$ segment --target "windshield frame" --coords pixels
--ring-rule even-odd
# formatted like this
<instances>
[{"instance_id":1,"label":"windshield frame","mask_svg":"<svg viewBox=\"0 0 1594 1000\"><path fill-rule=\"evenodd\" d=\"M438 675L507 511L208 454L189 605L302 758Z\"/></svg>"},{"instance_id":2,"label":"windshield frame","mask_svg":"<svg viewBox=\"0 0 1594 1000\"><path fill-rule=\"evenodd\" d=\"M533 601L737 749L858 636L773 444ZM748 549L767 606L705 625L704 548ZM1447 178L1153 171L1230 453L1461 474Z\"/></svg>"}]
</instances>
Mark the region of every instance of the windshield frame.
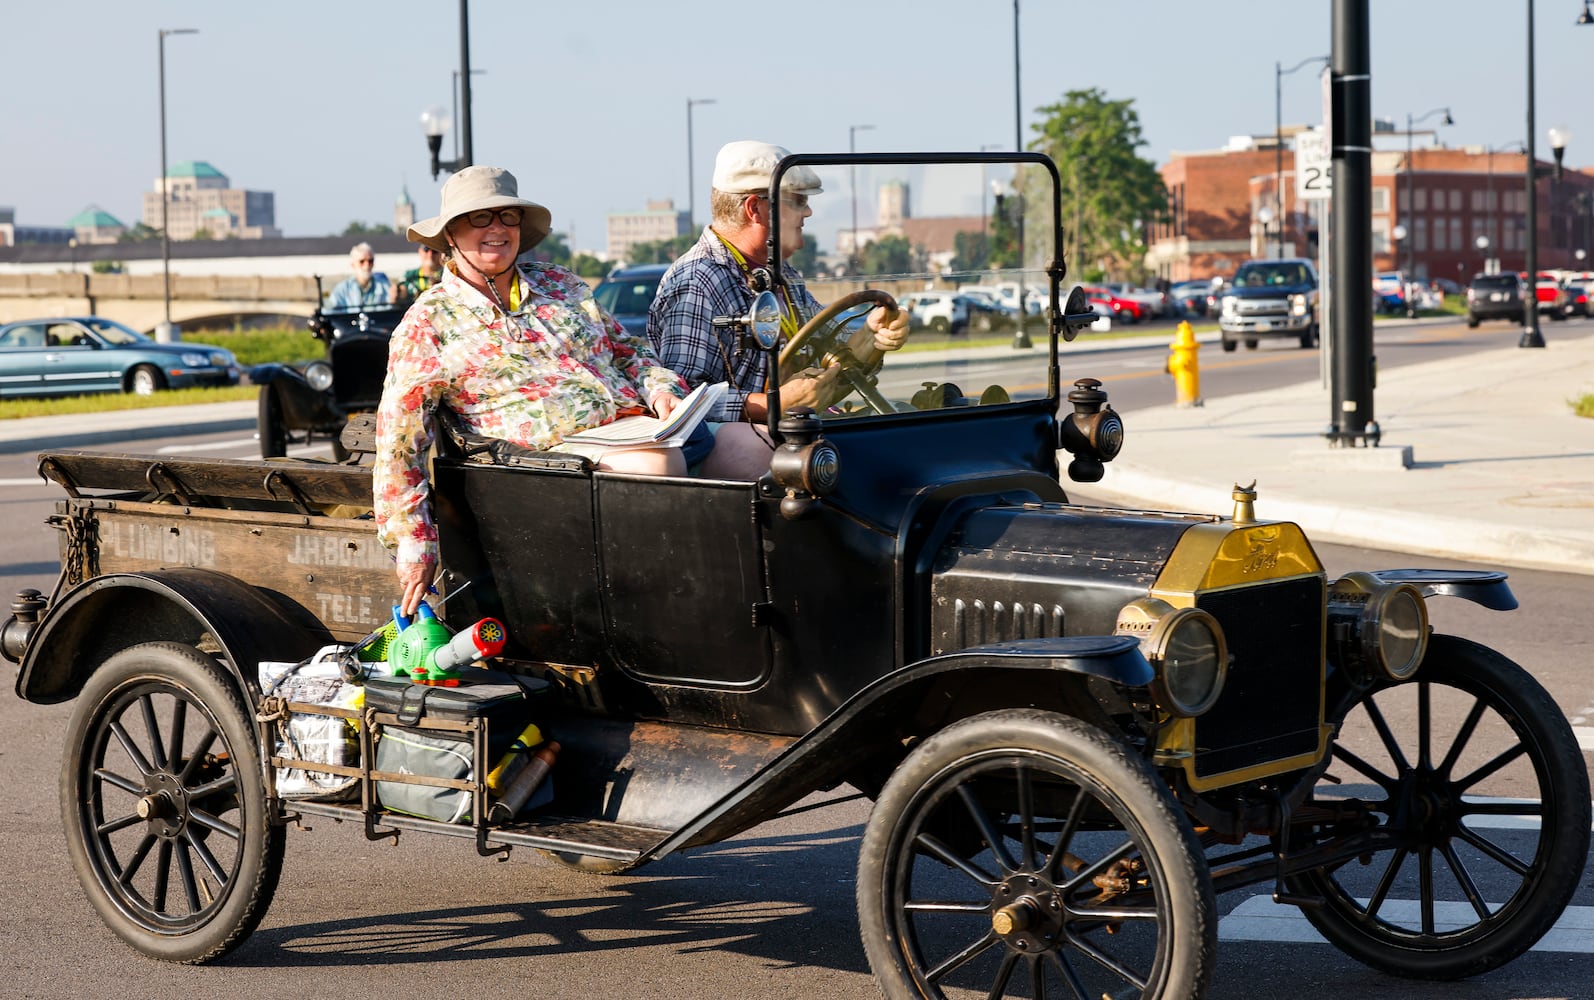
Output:
<instances>
[{"instance_id":1,"label":"windshield frame","mask_svg":"<svg viewBox=\"0 0 1594 1000\"><path fill-rule=\"evenodd\" d=\"M1043 316L1048 336L1048 401L1054 414L1061 402L1058 336L1072 341L1073 335L1063 322L1061 287L1067 272L1060 203L1061 185L1058 169L1050 157L1040 153L1017 151L1003 153L981 152L791 154L781 159L772 173L766 197L770 204L779 204L784 174L798 166L823 167L889 166L915 165L936 166L957 164L986 165L1033 165L1045 169L1051 185L1050 201L1052 252L1044 269L1049 290L1047 307ZM781 262L781 212L772 212L765 260ZM784 440L777 426L781 417L778 384L772 384L766 427L776 443ZM771 289L785 286L784 269L778 265L759 268Z\"/></svg>"}]
</instances>

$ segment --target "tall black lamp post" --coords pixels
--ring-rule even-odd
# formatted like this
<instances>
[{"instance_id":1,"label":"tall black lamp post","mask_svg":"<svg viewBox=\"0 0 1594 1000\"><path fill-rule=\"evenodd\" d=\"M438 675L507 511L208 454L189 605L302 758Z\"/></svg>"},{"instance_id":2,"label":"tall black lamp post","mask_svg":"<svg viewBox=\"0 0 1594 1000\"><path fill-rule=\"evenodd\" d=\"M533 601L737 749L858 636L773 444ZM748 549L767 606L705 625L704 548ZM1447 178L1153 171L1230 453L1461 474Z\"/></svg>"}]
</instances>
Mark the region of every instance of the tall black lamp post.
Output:
<instances>
[{"instance_id":1,"label":"tall black lamp post","mask_svg":"<svg viewBox=\"0 0 1594 1000\"><path fill-rule=\"evenodd\" d=\"M852 221L851 236L851 262L850 271L855 274L859 271L861 260L858 243L857 198L856 164L851 164L850 170L851 212ZM855 142L856 132L871 130L876 126L871 124L849 125L849 154L856 153Z\"/></svg>"},{"instance_id":2,"label":"tall black lamp post","mask_svg":"<svg viewBox=\"0 0 1594 1000\"><path fill-rule=\"evenodd\" d=\"M1412 219L1413 225L1407 228L1411 237L1406 244L1408 270L1406 276L1406 292L1405 296L1408 318L1415 318L1417 314L1416 302L1412 290L1416 275L1415 250L1415 204L1413 187L1414 125L1436 114L1443 114L1442 125L1448 126L1454 124L1449 107L1432 110L1417 116L1407 113L1408 155L1405 162L1407 211Z\"/></svg>"},{"instance_id":3,"label":"tall black lamp post","mask_svg":"<svg viewBox=\"0 0 1594 1000\"><path fill-rule=\"evenodd\" d=\"M1281 63L1276 62L1275 83L1275 150L1276 156L1275 185L1275 214L1280 222L1277 243L1277 255L1280 260L1284 255L1285 217L1282 190L1282 76L1291 74L1310 64L1319 63L1327 64L1330 60L1328 56L1307 58L1287 70L1283 69Z\"/></svg>"},{"instance_id":4,"label":"tall black lamp post","mask_svg":"<svg viewBox=\"0 0 1594 1000\"><path fill-rule=\"evenodd\" d=\"M686 102L687 122L688 182L689 223L688 228L689 233L695 229L695 199L693 121L693 107L700 105L708 105L716 103L715 98L697 99L688 98Z\"/></svg>"},{"instance_id":5,"label":"tall black lamp post","mask_svg":"<svg viewBox=\"0 0 1594 1000\"><path fill-rule=\"evenodd\" d=\"M431 158L430 169L434 181L442 171L455 172L473 163L472 107L468 17L468 0L459 0L461 65L455 73L458 83L459 105L459 139L462 151L451 162L440 159L442 137L452 123L449 117L440 107L428 109L421 114L420 119L423 132L426 137Z\"/></svg>"},{"instance_id":6,"label":"tall black lamp post","mask_svg":"<svg viewBox=\"0 0 1594 1000\"><path fill-rule=\"evenodd\" d=\"M1563 199L1560 187L1563 177L1563 161L1565 149L1571 138L1571 130L1564 126L1552 126L1547 132L1551 144L1554 164L1550 194L1550 209L1549 214L1553 229L1564 238L1563 246L1571 241L1569 233L1563 233L1561 224L1564 213L1560 211Z\"/></svg>"},{"instance_id":7,"label":"tall black lamp post","mask_svg":"<svg viewBox=\"0 0 1594 1000\"><path fill-rule=\"evenodd\" d=\"M1527 81L1525 161L1524 177L1526 200L1526 267L1528 293L1524 299L1524 329L1519 341L1519 348L1542 348L1546 346L1540 327L1537 304L1538 242L1537 195L1535 73L1533 0L1527 0Z\"/></svg>"},{"instance_id":8,"label":"tall black lamp post","mask_svg":"<svg viewBox=\"0 0 1594 1000\"><path fill-rule=\"evenodd\" d=\"M168 35L198 34L198 29L159 29L159 77L161 172L160 176L161 192L161 232L163 277L164 320L156 332L156 340L163 342L170 342L175 339L175 329L171 321L170 294L168 203L170 199L170 186L167 174L166 106L165 95L164 42Z\"/></svg>"},{"instance_id":9,"label":"tall black lamp post","mask_svg":"<svg viewBox=\"0 0 1594 1000\"><path fill-rule=\"evenodd\" d=\"M1016 327L1012 348L1017 349L1029 349L1034 346L1026 328L1027 307L1023 277L1025 259L1024 210L1021 165L1015 165L1013 183L1016 199L1016 217L1015 234L1018 246L1017 295ZM1022 152L1024 148L1022 132L1022 104L1021 97L1019 0L1013 1L1015 107L1015 151Z\"/></svg>"}]
</instances>

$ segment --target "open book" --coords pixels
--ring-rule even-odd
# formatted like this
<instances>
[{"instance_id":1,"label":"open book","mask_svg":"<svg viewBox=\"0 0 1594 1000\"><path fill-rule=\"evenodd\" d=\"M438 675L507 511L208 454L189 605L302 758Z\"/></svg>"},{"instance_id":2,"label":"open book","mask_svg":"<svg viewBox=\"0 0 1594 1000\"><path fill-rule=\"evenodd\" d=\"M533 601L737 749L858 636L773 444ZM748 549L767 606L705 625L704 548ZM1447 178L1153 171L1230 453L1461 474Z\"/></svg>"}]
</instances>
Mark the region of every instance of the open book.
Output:
<instances>
[{"instance_id":1,"label":"open book","mask_svg":"<svg viewBox=\"0 0 1594 1000\"><path fill-rule=\"evenodd\" d=\"M719 405L727 390L727 383L701 384L684 398L667 418L644 416L625 417L604 425L587 429L564 437L567 442L616 448L636 448L683 443L702 420Z\"/></svg>"}]
</instances>

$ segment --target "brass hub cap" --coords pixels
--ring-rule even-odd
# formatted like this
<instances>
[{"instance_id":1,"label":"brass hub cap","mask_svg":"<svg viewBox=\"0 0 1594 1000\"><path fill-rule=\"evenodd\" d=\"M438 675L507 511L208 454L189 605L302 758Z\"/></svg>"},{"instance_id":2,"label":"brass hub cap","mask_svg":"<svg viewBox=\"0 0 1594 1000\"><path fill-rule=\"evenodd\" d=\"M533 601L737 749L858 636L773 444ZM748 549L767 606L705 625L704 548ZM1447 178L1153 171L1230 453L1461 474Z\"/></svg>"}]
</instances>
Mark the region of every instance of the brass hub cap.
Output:
<instances>
[{"instance_id":1,"label":"brass hub cap","mask_svg":"<svg viewBox=\"0 0 1594 1000\"><path fill-rule=\"evenodd\" d=\"M1037 875L1015 874L998 885L992 895L992 929L1010 947L1021 952L1035 954L1055 948L1062 939L1064 909L1058 889L1047 880Z\"/></svg>"}]
</instances>

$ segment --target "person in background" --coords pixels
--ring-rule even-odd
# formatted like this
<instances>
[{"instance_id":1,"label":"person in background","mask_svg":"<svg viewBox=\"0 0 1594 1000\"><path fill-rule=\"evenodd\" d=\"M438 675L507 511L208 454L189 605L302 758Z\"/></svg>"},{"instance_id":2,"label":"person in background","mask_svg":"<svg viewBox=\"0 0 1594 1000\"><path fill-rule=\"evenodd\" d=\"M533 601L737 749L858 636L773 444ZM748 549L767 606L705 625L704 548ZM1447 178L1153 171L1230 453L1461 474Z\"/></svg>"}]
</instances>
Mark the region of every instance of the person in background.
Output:
<instances>
[{"instance_id":1,"label":"person in background","mask_svg":"<svg viewBox=\"0 0 1594 1000\"><path fill-rule=\"evenodd\" d=\"M734 332L712 326L713 317L746 315L756 294L749 287L754 269L765 266L773 212L781 211L781 266L788 295L781 301L783 338L790 338L821 308L787 259L804 245L803 222L812 215L808 198L823 192L817 173L803 165L783 173L779 202L771 203L767 193L776 166L789 152L771 143L744 140L728 143L717 154L711 184L711 220L695 246L675 262L663 277L649 313L647 332L662 362L692 384L727 381L726 400L708 417L716 442L700 468L705 477L751 479L766 471L773 446L761 425L767 416L768 353L744 348ZM802 405L821 410L843 394L837 365L817 373L808 369L782 382L780 396L784 409ZM908 334L908 311L876 308L865 319L878 351L900 349Z\"/></svg>"},{"instance_id":2,"label":"person in background","mask_svg":"<svg viewBox=\"0 0 1594 1000\"><path fill-rule=\"evenodd\" d=\"M417 249L419 262L417 267L406 272L399 286L399 296L401 301L409 301L415 299L424 291L441 280L443 269L443 255L432 247L422 244Z\"/></svg>"},{"instance_id":3,"label":"person in background","mask_svg":"<svg viewBox=\"0 0 1594 1000\"><path fill-rule=\"evenodd\" d=\"M448 406L467 433L504 440L528 449L564 451L586 456L600 468L640 474L683 475L686 468L678 447L614 450L564 443L564 436L634 414L668 415L687 392L683 379L661 365L644 337L632 335L598 307L588 286L568 269L549 263L516 259L548 235L552 221L547 208L520 197L514 176L500 167L470 166L454 174L443 187L440 214L409 227L408 238L445 254L443 279L420 293L391 337L386 380L376 417L373 487L378 538L396 558L403 613L412 615L431 584L438 567L437 535L430 507L427 454L435 432L435 408Z\"/></svg>"},{"instance_id":4,"label":"person in background","mask_svg":"<svg viewBox=\"0 0 1594 1000\"><path fill-rule=\"evenodd\" d=\"M396 290L384 273L374 271L374 251L369 243L361 242L350 249L349 254L352 275L333 288L328 300L328 308L336 310L347 310L392 304L396 299Z\"/></svg>"}]
</instances>

